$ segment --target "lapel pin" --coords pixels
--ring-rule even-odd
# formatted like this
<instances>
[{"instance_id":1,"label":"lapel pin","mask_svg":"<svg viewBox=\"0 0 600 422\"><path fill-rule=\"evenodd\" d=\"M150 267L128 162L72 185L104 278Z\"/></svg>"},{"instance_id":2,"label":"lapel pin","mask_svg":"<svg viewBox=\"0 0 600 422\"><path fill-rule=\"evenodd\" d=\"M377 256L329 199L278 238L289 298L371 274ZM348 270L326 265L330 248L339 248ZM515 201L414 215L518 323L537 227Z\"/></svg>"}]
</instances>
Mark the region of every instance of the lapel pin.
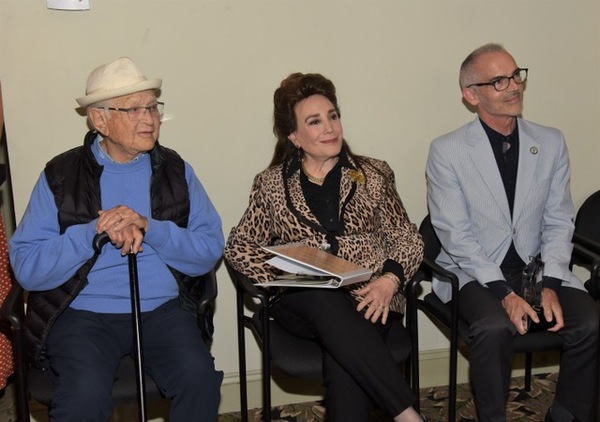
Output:
<instances>
[{"instance_id":1,"label":"lapel pin","mask_svg":"<svg viewBox=\"0 0 600 422\"><path fill-rule=\"evenodd\" d=\"M536 147L531 147L530 149L530 153L534 155L536 155L538 152L538 148Z\"/></svg>"}]
</instances>

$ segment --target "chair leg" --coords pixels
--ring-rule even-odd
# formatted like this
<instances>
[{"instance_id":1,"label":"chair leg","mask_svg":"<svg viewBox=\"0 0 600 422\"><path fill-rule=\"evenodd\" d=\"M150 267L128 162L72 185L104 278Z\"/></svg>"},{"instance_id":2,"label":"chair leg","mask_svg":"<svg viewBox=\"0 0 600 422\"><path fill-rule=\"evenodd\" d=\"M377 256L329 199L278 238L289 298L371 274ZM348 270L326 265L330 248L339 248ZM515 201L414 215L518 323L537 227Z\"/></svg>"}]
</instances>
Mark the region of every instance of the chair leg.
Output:
<instances>
[{"instance_id":1,"label":"chair leg","mask_svg":"<svg viewBox=\"0 0 600 422\"><path fill-rule=\"evenodd\" d=\"M457 382L458 349L458 321L459 317L458 308L458 288L457 284L453 284L452 288L453 290L453 299L451 302L451 317L450 350L449 400L448 419L450 421L456 421Z\"/></svg>"},{"instance_id":2,"label":"chair leg","mask_svg":"<svg viewBox=\"0 0 600 422\"><path fill-rule=\"evenodd\" d=\"M531 352L527 352L525 358L525 384L524 382L525 391L530 391L531 387L532 371L532 354Z\"/></svg>"},{"instance_id":3,"label":"chair leg","mask_svg":"<svg viewBox=\"0 0 600 422\"><path fill-rule=\"evenodd\" d=\"M414 408L420 414L420 402L419 359L418 324L418 309L416 286L411 284L409 288L410 290L408 295L407 312L406 322L409 329L411 342L411 353L406 363L405 369L406 377L409 382L416 397Z\"/></svg>"},{"instance_id":4,"label":"chair leg","mask_svg":"<svg viewBox=\"0 0 600 422\"><path fill-rule=\"evenodd\" d=\"M17 406L18 422L30 422L29 396L27 388L21 380L15 380L15 390Z\"/></svg>"},{"instance_id":5,"label":"chair leg","mask_svg":"<svg viewBox=\"0 0 600 422\"><path fill-rule=\"evenodd\" d=\"M450 355L449 394L448 401L448 421L454 421L456 414L457 391L457 371L458 349L458 340L456 330L451 334Z\"/></svg>"},{"instance_id":6,"label":"chair leg","mask_svg":"<svg viewBox=\"0 0 600 422\"><path fill-rule=\"evenodd\" d=\"M262 351L263 393L263 422L271 422L271 404L270 375L270 331L268 314L263 313L261 318L263 339Z\"/></svg>"},{"instance_id":7,"label":"chair leg","mask_svg":"<svg viewBox=\"0 0 600 422\"><path fill-rule=\"evenodd\" d=\"M243 308L244 308L243 301L243 295L239 290L237 293L237 311L238 319L237 323L238 327L238 349L239 369L240 391L240 409L242 422L248 422L248 412L247 389L246 357L245 354L245 331Z\"/></svg>"},{"instance_id":8,"label":"chair leg","mask_svg":"<svg viewBox=\"0 0 600 422\"><path fill-rule=\"evenodd\" d=\"M30 422L29 391L28 392L27 379L28 375L27 366L25 362L25 357L16 352L24 350L23 334L15 332L13 338L14 344L13 351L14 369L15 373L14 377L18 419L19 422Z\"/></svg>"}]
</instances>

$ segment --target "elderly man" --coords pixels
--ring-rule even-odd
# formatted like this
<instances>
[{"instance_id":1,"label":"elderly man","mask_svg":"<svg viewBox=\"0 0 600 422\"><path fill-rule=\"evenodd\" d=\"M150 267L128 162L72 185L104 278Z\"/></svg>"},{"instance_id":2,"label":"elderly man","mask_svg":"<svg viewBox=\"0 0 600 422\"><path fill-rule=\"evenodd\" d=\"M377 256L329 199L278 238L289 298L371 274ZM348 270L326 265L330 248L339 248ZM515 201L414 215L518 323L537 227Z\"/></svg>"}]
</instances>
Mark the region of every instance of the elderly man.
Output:
<instances>
[{"instance_id":1,"label":"elderly man","mask_svg":"<svg viewBox=\"0 0 600 422\"><path fill-rule=\"evenodd\" d=\"M524 85L529 71L518 66L512 56L501 45L489 44L476 49L464 61L459 72L463 98L479 115L474 121L432 142L427 163L428 203L432 222L443 248L436 261L457 275L460 281L459 314L470 326L470 372L480 421L505 421L505 407L510 379L513 337L527 333L530 324L549 323L549 331L556 332L565 339L555 400L545 417L547 421L594 421L592 410L595 399L596 358L598 337L598 309L578 278L569 270L574 211L569 188L570 172L567 148L562 132L521 119ZM539 255L544 263L541 281L541 304L544 312L539 315L521 295L522 273L530 258ZM451 299L448 283L434 281L434 291L445 303Z\"/></svg>"},{"instance_id":2,"label":"elderly man","mask_svg":"<svg viewBox=\"0 0 600 422\"><path fill-rule=\"evenodd\" d=\"M26 321L30 353L37 364L48 366L55 374L55 392L50 410L51 421L108 421L112 411L111 392L117 365L123 356L132 352L131 309L127 252L138 254L145 365L166 397L172 399L169 421L216 421L223 373L215 370L213 359L197 325L195 315L182 307L202 288L200 276L210 271L223 254L224 242L220 218L189 164L176 153L158 144L163 104L157 100L162 80L147 79L129 58L123 57L93 70L87 81L86 95L77 99L93 128L85 137L83 145L65 152L48 162L34 189L27 209L10 243L10 258L18 281L30 294ZM95 262L92 242L95 234L106 232L114 246L107 246Z\"/></svg>"}]
</instances>

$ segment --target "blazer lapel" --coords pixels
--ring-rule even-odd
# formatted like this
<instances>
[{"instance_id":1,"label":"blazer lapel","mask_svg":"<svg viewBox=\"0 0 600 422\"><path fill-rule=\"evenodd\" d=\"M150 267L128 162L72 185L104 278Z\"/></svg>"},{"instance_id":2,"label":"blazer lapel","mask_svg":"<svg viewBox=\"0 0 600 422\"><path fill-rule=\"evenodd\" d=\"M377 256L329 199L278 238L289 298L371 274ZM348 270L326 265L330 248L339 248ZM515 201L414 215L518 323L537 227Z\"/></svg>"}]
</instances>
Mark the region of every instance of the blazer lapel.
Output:
<instances>
[{"instance_id":1,"label":"blazer lapel","mask_svg":"<svg viewBox=\"0 0 600 422\"><path fill-rule=\"evenodd\" d=\"M501 176L488 138L478 118L470 124L467 130L466 142L471 148L468 150L475 167L481 175L493 196L498 206L502 211L507 221L510 222L511 218L509 206Z\"/></svg>"},{"instance_id":2,"label":"blazer lapel","mask_svg":"<svg viewBox=\"0 0 600 422\"><path fill-rule=\"evenodd\" d=\"M520 119L518 119L519 135L519 153L518 172L513 213L513 217L515 221L522 211L527 201L528 195L534 180L536 168L539 157L539 152L541 147L536 135L530 131L528 126Z\"/></svg>"}]
</instances>

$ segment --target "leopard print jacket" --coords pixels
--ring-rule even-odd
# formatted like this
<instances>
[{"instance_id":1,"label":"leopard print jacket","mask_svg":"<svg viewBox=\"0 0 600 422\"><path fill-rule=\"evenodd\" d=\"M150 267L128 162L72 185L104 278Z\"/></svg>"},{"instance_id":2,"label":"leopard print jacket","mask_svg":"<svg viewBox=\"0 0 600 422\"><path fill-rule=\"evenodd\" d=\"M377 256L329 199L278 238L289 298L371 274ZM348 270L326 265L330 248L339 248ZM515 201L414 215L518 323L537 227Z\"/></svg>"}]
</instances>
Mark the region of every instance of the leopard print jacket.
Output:
<instances>
[{"instance_id":1,"label":"leopard print jacket","mask_svg":"<svg viewBox=\"0 0 600 422\"><path fill-rule=\"evenodd\" d=\"M341 218L344 222L344 233L336 238L339 244L338 256L374 271L372 280L380 276L384 262L390 258L402 266L406 280L410 279L417 270L423 258L423 243L415 225L410 222L396 189L394 173L386 162L363 156L361 164L365 177L358 177L354 168L342 167L340 187ZM252 187L248 206L239 223L230 233L225 250L225 257L231 266L256 282L267 282L274 279L278 270L264 263L272 257L259 246L301 242L317 248L327 242L325 235L297 217L298 213L313 225L319 225L318 220L311 212L304 198L301 186L299 168L285 177L286 166L282 164L265 170L256 176ZM405 302L405 289L401 288L391 301L390 310L404 314ZM356 299L361 300L354 292L369 283L364 281L347 287ZM356 165L349 159L351 166Z\"/></svg>"}]
</instances>

